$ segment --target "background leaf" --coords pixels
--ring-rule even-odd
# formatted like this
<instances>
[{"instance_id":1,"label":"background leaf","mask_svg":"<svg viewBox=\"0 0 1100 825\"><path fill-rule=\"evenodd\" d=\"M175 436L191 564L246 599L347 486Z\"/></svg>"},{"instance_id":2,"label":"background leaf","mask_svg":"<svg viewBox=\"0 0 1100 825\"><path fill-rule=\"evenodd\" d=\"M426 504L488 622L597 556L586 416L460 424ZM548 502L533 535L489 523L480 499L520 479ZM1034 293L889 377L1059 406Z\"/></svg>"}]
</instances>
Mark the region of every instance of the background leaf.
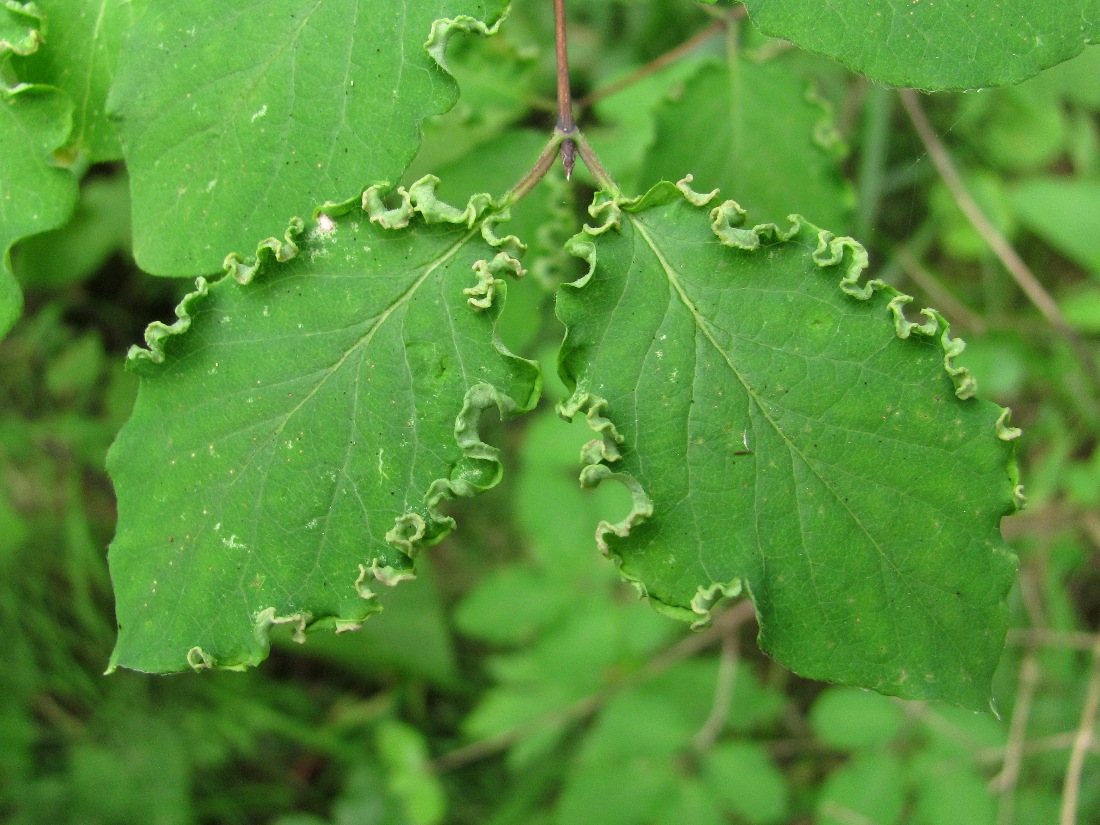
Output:
<instances>
[{"instance_id":1,"label":"background leaf","mask_svg":"<svg viewBox=\"0 0 1100 825\"><path fill-rule=\"evenodd\" d=\"M1100 279L1100 180L1087 180L1050 177L1029 179L1022 182L1012 190L1011 198L1018 220L1060 252L1078 263L1096 279Z\"/></svg>"},{"instance_id":2,"label":"background leaf","mask_svg":"<svg viewBox=\"0 0 1100 825\"><path fill-rule=\"evenodd\" d=\"M370 588L376 578L390 584L411 575L413 553L444 536L454 522L436 509L440 501L491 487L500 477L496 451L478 438L481 411L496 405L504 416L530 407L538 393L537 367L510 354L495 339L494 324L505 287L495 276L517 271L513 239L497 241L485 226L491 215L487 197L472 201L463 214L437 201L427 179L390 212L375 200L370 216L397 229L380 228L356 207L337 221L322 215L305 237L263 245L255 265L236 264L233 278L199 286L180 306L175 327L154 324L146 335L152 349L132 352L131 361L145 375L133 415L108 456L119 499L119 528L110 555L120 632L112 664L150 671L253 664L265 657L272 624L353 626L377 610Z\"/></svg>"},{"instance_id":3,"label":"background leaf","mask_svg":"<svg viewBox=\"0 0 1100 825\"><path fill-rule=\"evenodd\" d=\"M58 229L32 236L21 242L13 253L13 268L24 288L60 287L84 280L96 273L114 253L129 251L130 235L129 185L125 176L112 177L88 177L81 185L80 196L70 220Z\"/></svg>"},{"instance_id":4,"label":"background leaf","mask_svg":"<svg viewBox=\"0 0 1100 825\"><path fill-rule=\"evenodd\" d=\"M326 201L347 200L375 181L398 180L418 148L420 120L449 109L456 97L456 86L440 65L449 34L459 28L485 28L467 14L491 23L501 15L502 0L320 0L308 6L290 0L230 8L207 0L157 5L134 26L124 48L109 106L121 119L121 132L132 183L135 257L142 268L157 275L196 275L217 272L227 251L250 248L262 238L280 233L288 221ZM432 25L443 17L459 20L451 24ZM431 54L423 47L432 35Z\"/></svg>"},{"instance_id":5,"label":"background leaf","mask_svg":"<svg viewBox=\"0 0 1100 825\"><path fill-rule=\"evenodd\" d=\"M839 174L838 161L844 149L833 127L831 117L823 102L812 94L810 85L782 59L762 64L740 56L728 61L706 63L685 85L679 94L656 109L656 137L643 162L642 189L664 180L678 180L689 172L694 176L693 187L704 192L717 187L738 201L759 222L784 222L789 214L799 212L818 224L844 233L850 226L853 195Z\"/></svg>"},{"instance_id":6,"label":"background leaf","mask_svg":"<svg viewBox=\"0 0 1100 825\"><path fill-rule=\"evenodd\" d=\"M895 825L904 811L905 793L902 764L891 753L869 752L860 754L830 774L822 787L817 803L816 825L847 825L853 821L878 825Z\"/></svg>"},{"instance_id":7,"label":"background leaf","mask_svg":"<svg viewBox=\"0 0 1100 825\"><path fill-rule=\"evenodd\" d=\"M77 200L77 184L73 174L52 164L52 153L65 143L72 121L72 104L63 93L51 87L8 82L12 54L31 54L39 46L41 18L32 6L6 1L0 9L0 170L0 337L8 332L23 309L22 293L11 271L10 248L20 238L57 227L67 220Z\"/></svg>"},{"instance_id":8,"label":"background leaf","mask_svg":"<svg viewBox=\"0 0 1100 825\"><path fill-rule=\"evenodd\" d=\"M635 201L597 201L591 209L604 223L577 236L572 250L591 264L589 275L559 291L559 314L569 330L560 359L561 374L575 391L562 413L585 412L598 437L585 449L583 482L614 478L632 489L635 505L626 521L602 525L600 541L621 561L622 574L644 586L655 606L685 618L703 619L717 594L748 586L759 614L761 647L797 673L905 696L946 699L975 708L985 707L1006 624L1006 596L1016 565L999 536L999 518L1014 511L1015 464L999 407L967 398L973 381L951 361L959 346L934 310L917 327L901 314L907 298L881 282L859 283L866 260L862 247L802 224L782 233L774 227L738 228L743 215L727 202L707 218L711 199L663 183Z\"/></svg>"},{"instance_id":9,"label":"background leaf","mask_svg":"<svg viewBox=\"0 0 1100 825\"><path fill-rule=\"evenodd\" d=\"M106 101L113 81L123 37L134 21L144 13L149 0L99 0L93 3L82 0L52 0L45 4L48 15L48 37L44 46L29 57L16 62L21 76L32 82L48 84L62 89L73 102L73 128L68 143L86 154L90 161L116 160L122 156L116 125L107 118Z\"/></svg>"},{"instance_id":10,"label":"background leaf","mask_svg":"<svg viewBox=\"0 0 1100 825\"><path fill-rule=\"evenodd\" d=\"M1100 41L1100 2L1096 0L1053 0L1041 3L1019 0L980 5L964 0L939 0L915 3L910 0L840 0L823 5L815 0L745 0L751 21L768 35L789 40L804 48L834 57L852 69L880 82L926 89L967 89L1015 83L1080 53L1087 44Z\"/></svg>"}]
</instances>

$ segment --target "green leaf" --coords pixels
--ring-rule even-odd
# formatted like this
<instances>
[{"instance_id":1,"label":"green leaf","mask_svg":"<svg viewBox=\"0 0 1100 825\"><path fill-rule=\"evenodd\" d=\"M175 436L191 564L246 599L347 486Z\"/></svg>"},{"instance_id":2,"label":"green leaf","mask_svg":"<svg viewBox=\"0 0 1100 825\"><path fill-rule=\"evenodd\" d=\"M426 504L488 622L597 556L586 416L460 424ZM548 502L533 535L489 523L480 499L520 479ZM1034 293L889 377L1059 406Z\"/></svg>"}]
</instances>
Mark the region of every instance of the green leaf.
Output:
<instances>
[{"instance_id":1,"label":"green leaf","mask_svg":"<svg viewBox=\"0 0 1100 825\"><path fill-rule=\"evenodd\" d=\"M855 749L888 742L900 731L903 720L903 712L892 700L877 694L850 688L834 687L823 692L814 702L810 715L810 722L817 737L831 746L842 749Z\"/></svg>"},{"instance_id":2,"label":"green leaf","mask_svg":"<svg viewBox=\"0 0 1100 825\"><path fill-rule=\"evenodd\" d=\"M429 172L437 173L449 188L463 183L441 173L464 158L476 154L479 147L502 136L501 130L528 115L530 102L537 94L534 70L534 49L518 47L507 38L509 28L490 39L462 37L447 49L447 69L459 86L462 94L453 108L445 114L425 121L423 138L418 154L409 171L411 181ZM482 171L491 174L499 172L494 165L486 162ZM539 131L540 148L546 141L546 133ZM484 191L491 188L487 184L477 187L472 191ZM524 173L531 166L528 158ZM509 185L518 178L511 178Z\"/></svg>"},{"instance_id":3,"label":"green leaf","mask_svg":"<svg viewBox=\"0 0 1100 825\"><path fill-rule=\"evenodd\" d=\"M576 457L592 435L582 421L567 426L557 415L539 415L533 418L526 433L516 485L516 513L519 524L528 541L529 552L545 573L567 591L598 589L607 577L606 567L592 550L592 537L603 514L628 511L631 500L620 487L594 491L580 489L576 477ZM546 518L548 508L555 514L555 518Z\"/></svg>"},{"instance_id":4,"label":"green leaf","mask_svg":"<svg viewBox=\"0 0 1100 825\"><path fill-rule=\"evenodd\" d=\"M920 764L920 760L916 760L916 800L911 820L916 825L940 825L947 822L963 822L978 825L992 825L995 819L996 803L987 781L969 766L945 762L930 766Z\"/></svg>"},{"instance_id":5,"label":"green leaf","mask_svg":"<svg viewBox=\"0 0 1100 825\"><path fill-rule=\"evenodd\" d=\"M656 825L653 815L678 796L683 779L670 760L641 756L637 756L618 763L606 764L598 762L587 764L568 778L557 804L554 825L571 825L584 822L598 822L602 825Z\"/></svg>"},{"instance_id":6,"label":"green leaf","mask_svg":"<svg viewBox=\"0 0 1100 825\"><path fill-rule=\"evenodd\" d=\"M641 183L646 187L663 180L678 180L686 170L694 176L694 186L702 191L717 188L731 195L762 222L781 222L797 211L820 225L843 231L850 224L853 194L840 175L837 162L844 150L825 105L788 63L777 61L761 64L742 57L729 62L709 62L686 84L681 94L657 109L656 137L642 167Z\"/></svg>"},{"instance_id":7,"label":"green leaf","mask_svg":"<svg viewBox=\"0 0 1100 825\"><path fill-rule=\"evenodd\" d=\"M880 281L861 281L867 255L860 245L798 221L785 231L769 224L746 230L737 205L662 183L640 199L614 200L600 194L590 211L602 222L572 239L571 249L590 263L589 274L558 292L558 314L568 328L558 367L573 393L562 414L584 413L598 436L584 449L582 483L614 479L629 487L635 505L626 520L601 524L597 540L660 611L705 622L715 598L747 588L756 603L762 647L782 663L807 677L847 683L907 697L941 698L975 708L986 706L1006 627L1006 597L1016 565L999 534L999 519L1017 509L1016 470L1006 410L972 398L973 380L952 362L961 347L938 312L925 309L919 326L903 317L908 298Z\"/></svg>"},{"instance_id":8,"label":"green leaf","mask_svg":"<svg viewBox=\"0 0 1100 825\"><path fill-rule=\"evenodd\" d=\"M544 572L525 566L515 565L502 568L485 575L459 605L454 616L458 629L465 635L498 645L513 645L531 641L539 631L564 614L572 605L573 597L565 587L555 587L553 582L548 582Z\"/></svg>"},{"instance_id":9,"label":"green leaf","mask_svg":"<svg viewBox=\"0 0 1100 825\"><path fill-rule=\"evenodd\" d=\"M33 3L23 3L16 0L1 0L0 5L0 60L8 60L11 55L26 56L34 53L42 42L43 16Z\"/></svg>"},{"instance_id":10,"label":"green leaf","mask_svg":"<svg viewBox=\"0 0 1100 825\"><path fill-rule=\"evenodd\" d=\"M1033 172L1047 168L1066 150L1070 126L1062 102L1030 83L1017 87L994 89L962 96L953 127L969 144L973 157L980 158L983 165L1012 173Z\"/></svg>"},{"instance_id":11,"label":"green leaf","mask_svg":"<svg viewBox=\"0 0 1100 825\"><path fill-rule=\"evenodd\" d=\"M963 0L838 0L823 5L819 0L744 0L752 22L766 34L789 40L808 50L824 53L879 82L928 89L967 89L1016 83L1080 53L1087 44L1100 41L1100 0L1052 0L1038 4L1027 0L1007 0L997 3L975 3Z\"/></svg>"},{"instance_id":12,"label":"green leaf","mask_svg":"<svg viewBox=\"0 0 1100 825\"><path fill-rule=\"evenodd\" d=\"M1068 322L1082 333L1088 335L1100 335L1100 285L1088 284L1062 295L1059 300L1059 306Z\"/></svg>"},{"instance_id":13,"label":"green leaf","mask_svg":"<svg viewBox=\"0 0 1100 825\"><path fill-rule=\"evenodd\" d=\"M159 275L198 275L218 271L226 249L246 249L324 201L349 199L376 180L398 180L417 150L421 120L449 109L456 97L456 85L442 67L447 40L457 30L489 31L479 19L499 19L501 0L386 0L301 3L281 0L231 9L209 0L157 4L135 24L125 44L108 107L117 114L132 183L135 257L142 268Z\"/></svg>"},{"instance_id":14,"label":"green leaf","mask_svg":"<svg viewBox=\"0 0 1100 825\"><path fill-rule=\"evenodd\" d=\"M554 625L544 628L529 648L493 659L492 672L499 685L488 691L464 723L464 731L474 739L523 734L509 752L509 763L515 766L552 748L573 718L570 707L618 683L624 673L634 672L668 640L673 625L635 601L610 600L602 593L580 592L575 595L575 608ZM698 674L696 669L683 664L677 670L689 678ZM714 667L702 678L703 683L713 685ZM707 713L704 707L699 726ZM696 678L692 685L698 687L700 680Z\"/></svg>"},{"instance_id":15,"label":"green leaf","mask_svg":"<svg viewBox=\"0 0 1100 825\"><path fill-rule=\"evenodd\" d=\"M856 821L868 825L894 825L902 815L905 803L905 790L902 766L897 758L888 753L862 753L830 774L823 786L817 802L815 825L848 825Z\"/></svg>"},{"instance_id":16,"label":"green leaf","mask_svg":"<svg viewBox=\"0 0 1100 825\"><path fill-rule=\"evenodd\" d=\"M694 825L726 825L729 821L724 815L713 791L695 777L687 776L681 778L676 787L676 793L668 796L657 805L657 812L652 821L656 823L690 823Z\"/></svg>"},{"instance_id":17,"label":"green leaf","mask_svg":"<svg viewBox=\"0 0 1100 825\"><path fill-rule=\"evenodd\" d=\"M1100 181L1051 177L1027 179L1012 190L1011 201L1019 221L1053 247L1079 264L1096 278L1100 279Z\"/></svg>"},{"instance_id":18,"label":"green leaf","mask_svg":"<svg viewBox=\"0 0 1100 825\"><path fill-rule=\"evenodd\" d=\"M66 92L74 103L74 121L69 143L87 154L91 161L117 160L122 154L116 125L107 119L106 102L113 81L123 37L134 21L144 12L148 0L100 0L92 4L84 0L51 0L46 4L48 13L48 34L45 47L17 65L22 75L31 81L55 86Z\"/></svg>"},{"instance_id":19,"label":"green leaf","mask_svg":"<svg viewBox=\"0 0 1100 825\"><path fill-rule=\"evenodd\" d=\"M769 825L787 820L789 816L789 790L787 781L762 745L749 742L725 742L716 746L706 755L703 765L704 776L713 793L736 815L752 825Z\"/></svg>"},{"instance_id":20,"label":"green leaf","mask_svg":"<svg viewBox=\"0 0 1100 825\"><path fill-rule=\"evenodd\" d=\"M385 720L376 731L376 744L381 760L388 770L387 787L391 794L400 801L410 825L435 825L443 820L446 812L446 798L439 779L433 772L429 763L429 748L424 736L420 731L396 720Z\"/></svg>"},{"instance_id":21,"label":"green leaf","mask_svg":"<svg viewBox=\"0 0 1100 825\"><path fill-rule=\"evenodd\" d=\"M546 304L553 288L562 278L554 278L563 261L572 266L576 261L563 252L564 241L576 230L575 211L568 209L574 200L561 172L555 169L531 192L511 208L509 231L530 243L531 277L525 278L510 290L508 308L501 319L499 332L512 351L525 355L541 329L532 319L543 316L539 304ZM519 128L503 131L495 139L475 145L455 160L434 168L441 180L439 195L450 202L463 202L478 191L504 192L525 175L547 142L546 133ZM424 146L408 172L413 176L419 169L426 173L431 168L425 159L453 155L456 149L444 150L442 145L454 142L455 136L452 129L442 129L437 122L426 131ZM443 121L451 121L450 114Z\"/></svg>"},{"instance_id":22,"label":"green leaf","mask_svg":"<svg viewBox=\"0 0 1100 825\"><path fill-rule=\"evenodd\" d=\"M333 663L343 670L371 679L396 675L418 678L442 687L455 687L460 681L455 649L431 566L423 559L417 562L417 578L397 588L379 593L377 597L383 611L354 633L333 634L323 633L313 635L306 646L294 644L291 633L282 636L273 630L272 642L290 652L307 658Z\"/></svg>"},{"instance_id":23,"label":"green leaf","mask_svg":"<svg viewBox=\"0 0 1100 825\"><path fill-rule=\"evenodd\" d=\"M1026 84L1025 88L1071 104L1086 108L1095 109L1100 108L1100 83L1095 82L1100 73L1100 46L1086 49L1077 57L1042 73Z\"/></svg>"},{"instance_id":24,"label":"green leaf","mask_svg":"<svg viewBox=\"0 0 1100 825\"><path fill-rule=\"evenodd\" d=\"M691 52L661 71L648 74L595 104L594 109L599 121L586 133L605 166L622 186L636 187L639 174L644 173L647 150L653 143L657 133L657 114L669 98L675 98L681 93L684 83L697 73L703 57L697 52ZM629 72L623 71L620 75L607 78L606 83L610 84L628 76ZM587 168L580 168L579 174L588 174ZM631 65L634 70L640 67Z\"/></svg>"},{"instance_id":25,"label":"green leaf","mask_svg":"<svg viewBox=\"0 0 1100 825\"><path fill-rule=\"evenodd\" d=\"M128 251L130 236L129 185L125 176L113 177L92 177L84 181L71 220L57 229L28 238L19 244L13 254L13 267L23 287L59 288L93 276L115 252Z\"/></svg>"},{"instance_id":26,"label":"green leaf","mask_svg":"<svg viewBox=\"0 0 1100 825\"><path fill-rule=\"evenodd\" d=\"M557 821L563 825L584 822L630 825L671 821L655 816L680 795L683 781L681 764L689 750L691 739L708 718L717 672L717 661L686 660L649 681L625 689L609 698L578 748L557 804Z\"/></svg>"},{"instance_id":27,"label":"green leaf","mask_svg":"<svg viewBox=\"0 0 1100 825\"><path fill-rule=\"evenodd\" d=\"M285 241L267 240L250 265L231 257L226 269L233 275L210 285L202 278L176 311L180 319L170 327L154 323L146 334L149 350L131 350L130 363L143 375L136 406L107 459L118 493L119 528L109 554L121 631L111 665L150 671L253 665L267 655L269 627L287 622L300 632L313 625L349 629L377 610L371 589L376 579L389 585L412 575L414 553L444 536L455 523L437 509L442 500L476 494L499 480L498 453L477 435L480 416L494 406L506 417L530 408L538 394L538 367L506 351L493 332L506 287L498 277L519 272L516 239L494 237L495 207L486 195L473 199L462 213L434 196L434 179L425 178L387 210L377 186L364 193L365 212L346 204L288 230Z\"/></svg>"},{"instance_id":28,"label":"green leaf","mask_svg":"<svg viewBox=\"0 0 1100 825\"><path fill-rule=\"evenodd\" d=\"M23 297L11 269L9 250L19 238L56 228L67 220L77 200L77 184L73 174L50 163L53 151L64 144L72 123L72 104L62 92L46 86L23 84L8 85L4 80L12 54L31 54L39 46L41 19L33 6L6 0L0 8L0 169L0 336L6 334L22 311Z\"/></svg>"}]
</instances>

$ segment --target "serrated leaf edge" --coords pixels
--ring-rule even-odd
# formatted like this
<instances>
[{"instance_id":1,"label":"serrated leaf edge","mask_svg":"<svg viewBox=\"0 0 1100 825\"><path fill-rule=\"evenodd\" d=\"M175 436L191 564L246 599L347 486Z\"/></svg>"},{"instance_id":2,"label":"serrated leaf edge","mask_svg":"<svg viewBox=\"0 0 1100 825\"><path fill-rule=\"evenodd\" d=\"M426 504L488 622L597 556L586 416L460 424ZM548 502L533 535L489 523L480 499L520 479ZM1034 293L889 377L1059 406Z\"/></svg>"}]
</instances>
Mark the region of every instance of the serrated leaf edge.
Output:
<instances>
[{"instance_id":1,"label":"serrated leaf edge","mask_svg":"<svg viewBox=\"0 0 1100 825\"><path fill-rule=\"evenodd\" d=\"M384 539L400 553L393 559L377 556L360 565L353 585L359 597L373 606L365 618L381 611L371 580L390 586L415 578L413 560L422 548L439 542L456 526L455 520L438 509L443 501L472 496L496 486L503 474L500 451L480 438L479 427L482 412L495 406L503 421L534 408L541 393L541 376L536 363L508 351L493 327L493 345L503 357L525 362L534 370L531 396L518 401L489 383L479 382L468 388L455 420L454 437L463 454L448 476L430 482L422 503L428 518L418 512L400 514ZM429 174L407 188L396 188L397 206L391 207L383 201L391 185L376 183L350 202L327 204L315 212L316 227L307 237L325 236L336 229L328 214L346 215L358 204L368 219L393 232L407 227L417 214L427 223L447 223L479 230L483 240L499 251L492 260L478 260L473 266L475 285L465 290L471 311L482 312L498 306L496 295L506 291L500 274L519 278L525 273L517 257L526 247L513 235L497 235L494 228L510 214L488 195L476 193L461 210L439 199L435 193L439 179ZM264 660L270 648L270 629L277 625L292 624L294 641L304 644L308 631L332 626L337 633L357 629L363 622L338 616L317 616L305 610L281 616L273 605L253 614L253 630L259 653L240 662L222 662L198 646L189 649L185 661L194 670L243 670ZM193 291L184 296L175 310L177 318L171 325L153 321L145 331L146 348L132 346L126 356L129 368L163 364L172 341L190 330L194 311L209 294L214 283L200 276ZM301 250L298 241L307 233L304 221L295 217L281 239L269 238L259 243L255 255L248 260L233 252L225 258L225 277L243 286L268 274L271 268L296 258ZM117 670L116 652L112 654L106 673Z\"/></svg>"},{"instance_id":2,"label":"serrated leaf edge","mask_svg":"<svg viewBox=\"0 0 1100 825\"><path fill-rule=\"evenodd\" d=\"M850 298L867 301L880 291L890 298L886 306L893 319L896 337L904 340L915 333L938 341L944 353L943 365L961 403L975 396L976 382L967 369L953 362L965 348L964 340L950 337L950 325L939 311L929 308L922 309L923 323L908 321L902 309L914 299L879 279L861 280L870 262L865 248L856 240L816 227L797 214L788 216L792 224L785 229L771 223L745 228L746 211L733 200L726 200L712 207L709 216L713 233L726 246L752 252L770 244L785 243L806 232L817 232L816 243L810 258L821 268L842 267L843 275L836 286ZM735 597L747 589L741 579L700 585L688 608L660 601L635 577L623 572L621 558L610 551L606 538L609 534L626 539L634 526L653 516L654 502L637 479L627 473L616 472L612 465L621 458L618 446L623 440L613 421L603 414L608 402L577 383L566 371L567 353L564 342L558 354L559 374L567 387L573 387L569 398L558 405L558 413L568 421L582 411L590 428L599 436L582 447L580 483L589 488L608 478L620 482L631 493L631 512L616 524L602 520L596 528L596 546L615 563L621 577L659 613L690 623L694 630L710 625L713 607L724 597ZM620 231L624 213L638 212L681 199L698 209L709 207L719 196L719 189L704 194L691 189L692 175L687 175L675 184L663 180L638 197L617 197L603 191L597 192L588 212L599 223L586 225L566 243L567 251L588 263L587 272L575 281L562 285L562 289L582 290L595 275L598 254L593 240L610 231ZM1010 454L1005 468L1014 489L1006 516L1023 508L1025 500L1014 451ZM1011 410L1002 407L993 429L998 440L1009 442L1021 436L1021 430L1010 425Z\"/></svg>"}]
</instances>

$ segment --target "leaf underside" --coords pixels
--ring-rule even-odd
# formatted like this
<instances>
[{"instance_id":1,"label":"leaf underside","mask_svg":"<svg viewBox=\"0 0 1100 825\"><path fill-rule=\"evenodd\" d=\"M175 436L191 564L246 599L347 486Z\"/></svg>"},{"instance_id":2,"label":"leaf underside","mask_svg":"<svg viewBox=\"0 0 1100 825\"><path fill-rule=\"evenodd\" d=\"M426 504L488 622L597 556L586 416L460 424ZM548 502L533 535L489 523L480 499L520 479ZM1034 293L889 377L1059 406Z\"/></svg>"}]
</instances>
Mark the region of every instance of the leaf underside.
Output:
<instances>
[{"instance_id":1,"label":"leaf underside","mask_svg":"<svg viewBox=\"0 0 1100 825\"><path fill-rule=\"evenodd\" d=\"M454 30L483 30L501 15L501 0L317 0L308 4L287 0L228 7L208 0L186 0L156 5L135 24L124 47L108 107L118 118L132 185L135 257L142 268L156 275L203 275L218 271L226 249L250 248L257 240L281 232L291 216L305 214L327 198L344 201L372 182L399 179L418 149L420 121L452 107L458 90L441 63L447 39Z\"/></svg>"},{"instance_id":2,"label":"leaf underside","mask_svg":"<svg viewBox=\"0 0 1100 825\"><path fill-rule=\"evenodd\" d=\"M475 493L496 483L501 472L496 450L479 440L478 423L483 410L495 406L504 417L531 408L538 394L538 367L505 351L494 331L505 288L497 276L519 272L516 239L493 236L494 207L486 196L474 199L463 213L436 200L432 178L414 185L399 206L387 211L376 187L342 217L321 214L307 229L293 226L285 241L265 241L255 262L230 261L231 276L199 287L180 304L177 324L149 327L149 349L132 351L129 362L143 375L135 410L107 458L118 496L119 525L109 556L120 630L111 665L156 672L252 665L266 657L270 625L291 622L299 632L314 626L352 628L378 609L371 588L377 580L390 584L411 576L415 551L441 538L454 524L437 509L441 500Z\"/></svg>"},{"instance_id":3,"label":"leaf underside","mask_svg":"<svg viewBox=\"0 0 1100 825\"><path fill-rule=\"evenodd\" d=\"M744 0L752 22L766 34L789 40L809 50L825 54L876 81L930 90L971 89L1017 83L1080 53L1087 44L1100 42L1100 0L1004 0L994 3L977 3L970 0L830 0Z\"/></svg>"},{"instance_id":4,"label":"leaf underside","mask_svg":"<svg viewBox=\"0 0 1100 825\"><path fill-rule=\"evenodd\" d=\"M574 391L562 414L586 413L597 436L583 452L582 482L618 479L632 491L634 509L620 524L601 524L598 540L660 611L704 622L716 597L746 588L756 603L762 647L787 667L807 677L858 685L909 698L940 698L978 709L986 705L1007 622L1006 597L1016 566L999 533L999 520L1017 505L1016 472L1006 411L972 397L973 381L951 362L961 347L937 312L926 310L920 327L901 314L908 299L880 282L858 280L867 258L861 247L802 222L782 231L771 225L742 229L739 209L665 182L632 202L598 199L591 212L604 221L574 238L571 251L589 261L589 275L559 291L558 312L569 330L560 356L560 373Z\"/></svg>"}]
</instances>

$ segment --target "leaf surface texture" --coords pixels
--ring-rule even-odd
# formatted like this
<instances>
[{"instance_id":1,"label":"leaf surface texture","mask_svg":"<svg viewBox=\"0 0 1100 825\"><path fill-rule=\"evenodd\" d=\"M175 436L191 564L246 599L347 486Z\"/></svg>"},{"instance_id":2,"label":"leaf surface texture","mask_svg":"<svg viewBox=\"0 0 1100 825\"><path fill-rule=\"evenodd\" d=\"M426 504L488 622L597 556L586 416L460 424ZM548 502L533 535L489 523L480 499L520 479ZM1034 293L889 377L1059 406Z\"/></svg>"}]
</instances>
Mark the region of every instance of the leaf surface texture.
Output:
<instances>
[{"instance_id":1,"label":"leaf surface texture","mask_svg":"<svg viewBox=\"0 0 1100 825\"><path fill-rule=\"evenodd\" d=\"M803 48L826 54L876 81L925 89L972 89L1016 83L1079 54L1086 45L1100 41L1100 0L1007 0L983 4L969 0L828 0L744 0L751 21L766 34L792 41Z\"/></svg>"},{"instance_id":2,"label":"leaf surface texture","mask_svg":"<svg viewBox=\"0 0 1100 825\"><path fill-rule=\"evenodd\" d=\"M155 6L135 24L125 46L109 105L121 119L121 134L132 183L135 257L144 270L160 275L200 275L218 271L226 250L249 248L264 237L278 234L292 216L305 214L323 201L349 199L373 182L398 179L418 149L420 120L448 110L457 96L456 85L440 64L451 31L482 28L499 17L503 5L497 0L330 0L257 2L228 6L203 0L186 0Z\"/></svg>"},{"instance_id":3,"label":"leaf surface texture","mask_svg":"<svg viewBox=\"0 0 1100 825\"><path fill-rule=\"evenodd\" d=\"M231 262L232 275L210 285L202 279L177 310L177 324L150 326L147 350L133 350L130 361L143 375L138 401L107 460L119 499L119 527L109 554L121 633L111 664L149 671L253 665L266 655L270 625L353 627L377 609L371 587L409 577L416 550L441 538L454 524L438 510L439 502L493 486L501 474L496 450L481 441L477 428L482 411L495 406L505 417L531 407L538 393L538 367L505 351L493 329L505 288L499 277L519 271L515 238L497 239L491 232L493 208L487 196L473 200L463 213L438 201L427 178L389 210L372 188L369 214L356 207L341 218L322 215L302 234L290 231L285 241L266 241L254 263Z\"/></svg>"}]
</instances>

